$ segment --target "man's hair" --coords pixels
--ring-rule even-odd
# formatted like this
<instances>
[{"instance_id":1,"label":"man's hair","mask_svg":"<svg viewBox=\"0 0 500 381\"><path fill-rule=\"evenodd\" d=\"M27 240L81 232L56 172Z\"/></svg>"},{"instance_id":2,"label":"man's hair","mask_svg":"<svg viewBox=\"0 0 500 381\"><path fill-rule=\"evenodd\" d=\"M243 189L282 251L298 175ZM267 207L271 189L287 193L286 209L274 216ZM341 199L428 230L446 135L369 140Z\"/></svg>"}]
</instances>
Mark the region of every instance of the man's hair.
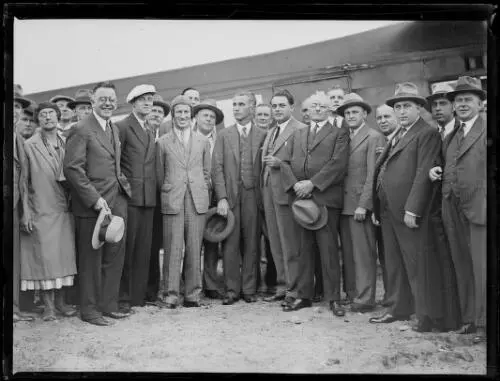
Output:
<instances>
[{"instance_id":1,"label":"man's hair","mask_svg":"<svg viewBox=\"0 0 500 381\"><path fill-rule=\"evenodd\" d=\"M394 112L394 111L393 107L390 106L384 103L383 103L376 106L375 111L375 115L376 115L378 110L383 107L385 106L386 107L390 109Z\"/></svg>"},{"instance_id":2,"label":"man's hair","mask_svg":"<svg viewBox=\"0 0 500 381\"><path fill-rule=\"evenodd\" d=\"M92 92L94 95L96 91L100 88L110 88L116 91L116 87L115 86L112 82L107 81L101 82L100 82L93 87Z\"/></svg>"},{"instance_id":3,"label":"man's hair","mask_svg":"<svg viewBox=\"0 0 500 381\"><path fill-rule=\"evenodd\" d=\"M193 90L198 92L198 93L200 92L196 89L192 87L187 87L189 88L185 88L181 93L181 95L185 95L186 92L190 90Z\"/></svg>"},{"instance_id":4,"label":"man's hair","mask_svg":"<svg viewBox=\"0 0 500 381\"><path fill-rule=\"evenodd\" d=\"M250 91L240 91L235 94L234 97L239 96L245 96L248 98L251 105L251 106L255 108L257 101L254 93Z\"/></svg>"},{"instance_id":5,"label":"man's hair","mask_svg":"<svg viewBox=\"0 0 500 381\"><path fill-rule=\"evenodd\" d=\"M290 92L286 89L282 89L284 90L280 90L274 93L271 99L271 102L273 98L279 96L287 98L289 105L292 106L294 105L294 98Z\"/></svg>"},{"instance_id":6,"label":"man's hair","mask_svg":"<svg viewBox=\"0 0 500 381\"><path fill-rule=\"evenodd\" d=\"M259 107L268 107L269 109L273 109L272 108L271 104L267 103L260 103L256 106L256 110Z\"/></svg>"},{"instance_id":7,"label":"man's hair","mask_svg":"<svg viewBox=\"0 0 500 381\"><path fill-rule=\"evenodd\" d=\"M346 91L340 86L341 85L335 84L334 85L329 88L328 87L327 93L333 90L342 90L342 91L345 95Z\"/></svg>"}]
</instances>

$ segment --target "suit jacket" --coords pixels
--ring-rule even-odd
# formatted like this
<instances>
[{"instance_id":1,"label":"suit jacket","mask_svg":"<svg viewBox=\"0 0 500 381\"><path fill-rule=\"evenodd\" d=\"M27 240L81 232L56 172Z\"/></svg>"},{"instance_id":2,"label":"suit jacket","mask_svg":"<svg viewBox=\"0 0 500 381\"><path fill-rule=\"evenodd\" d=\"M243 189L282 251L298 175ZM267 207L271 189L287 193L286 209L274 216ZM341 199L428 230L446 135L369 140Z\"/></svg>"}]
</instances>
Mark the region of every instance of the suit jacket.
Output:
<instances>
[{"instance_id":1,"label":"suit jacket","mask_svg":"<svg viewBox=\"0 0 500 381\"><path fill-rule=\"evenodd\" d=\"M482 225L486 225L486 190L487 186L486 165L487 157L486 153L487 143L486 135L487 135L486 121L480 116L479 116L464 139L458 151L456 162L457 182L458 196L462 210L471 223ZM445 139L443 143L442 154L442 164L443 170L447 151L450 143L457 131L455 128ZM443 189L443 196L448 196L449 190ZM443 181L448 174L444 171L443 176Z\"/></svg>"},{"instance_id":2,"label":"suit jacket","mask_svg":"<svg viewBox=\"0 0 500 381\"><path fill-rule=\"evenodd\" d=\"M272 189L273 197L276 203L283 205L288 204L288 196L284 189L280 167L274 168L266 166L262 160L262 169L261 173L262 179L261 183L262 187L269 182ZM280 134L276 140L273 148L270 154L282 160L286 157L286 147L294 132L298 129L306 127L306 125L291 117L286 127ZM268 132L262 148L262 157L268 154L268 148L273 138L277 127L275 126L268 131Z\"/></svg>"},{"instance_id":3,"label":"suit jacket","mask_svg":"<svg viewBox=\"0 0 500 381\"><path fill-rule=\"evenodd\" d=\"M312 196L319 205L324 205L328 207L341 209L343 205L343 183L347 170L349 150L349 134L347 129L334 127L328 121L316 135L310 150L308 147L309 131L311 127L299 129L293 134L287 145L287 154L282 162L281 169L284 188L289 194L289 203L293 202L295 195L293 187L298 181L309 179L314 185Z\"/></svg>"},{"instance_id":4,"label":"suit jacket","mask_svg":"<svg viewBox=\"0 0 500 381\"><path fill-rule=\"evenodd\" d=\"M212 180L217 200L217 202L224 198L228 199L227 200L231 209L239 202L240 175L240 166L239 133L236 124L218 131L215 146L212 157L212 164L214 167ZM267 132L259 128L252 122L252 126L250 132L252 136L252 151L255 181L255 188L259 190L259 178L261 165L261 161L258 154L262 147Z\"/></svg>"},{"instance_id":5,"label":"suit jacket","mask_svg":"<svg viewBox=\"0 0 500 381\"><path fill-rule=\"evenodd\" d=\"M156 147L153 135L148 128L143 130L134 114L132 113L125 118L115 123L119 131L121 146L121 169L123 173L127 178L131 186L132 196L129 205L145 207L152 207L156 205L156 190L155 151Z\"/></svg>"},{"instance_id":6,"label":"suit jacket","mask_svg":"<svg viewBox=\"0 0 500 381\"><path fill-rule=\"evenodd\" d=\"M191 131L188 152L185 153L177 136L173 130L171 130L157 141L156 163L157 173L157 182L160 187L161 195L161 212L164 214L178 214L184 202L184 198L186 191L190 190L197 213L201 214L207 212L209 205L209 194L211 163L209 140L204 136L196 132Z\"/></svg>"},{"instance_id":7,"label":"suit jacket","mask_svg":"<svg viewBox=\"0 0 500 381\"><path fill-rule=\"evenodd\" d=\"M384 148L386 144L386 139L381 133L365 124L357 133L350 142L349 149L349 157L347 173L344 183L344 201L342 214L347 215L353 215L356 208L361 207L370 211L373 209L372 194L373 177L377 156L376 152L377 148Z\"/></svg>"},{"instance_id":8,"label":"suit jacket","mask_svg":"<svg viewBox=\"0 0 500 381\"><path fill-rule=\"evenodd\" d=\"M118 129L112 122L111 126L114 140L114 147L100 125L93 113L73 127L66 141L66 150L63 171L71 191L72 210L75 216L84 217L95 217L98 213L92 208L100 197L104 198L110 208L114 207L117 196L120 192L131 198L130 186L126 177L122 174L120 166L121 152L121 146Z\"/></svg>"},{"instance_id":9,"label":"suit jacket","mask_svg":"<svg viewBox=\"0 0 500 381\"><path fill-rule=\"evenodd\" d=\"M25 178L26 180L25 165L25 160L26 160L24 148L24 140L20 134L16 131L14 131L13 164L13 207L15 208L20 205L21 205L27 192ZM4 167L4 176L7 172ZM4 184L8 183L8 181L4 180ZM5 159L4 164L8 162Z\"/></svg>"},{"instance_id":10,"label":"suit jacket","mask_svg":"<svg viewBox=\"0 0 500 381\"><path fill-rule=\"evenodd\" d=\"M382 180L382 186L385 192L389 209L393 216L403 222L405 211L413 213L422 218L429 211L429 202L432 192L432 185L428 175L441 149L441 137L437 129L429 125L420 117L405 135L393 148L390 141L377 162L373 179L374 212L377 219L379 218L379 202L377 188L377 178L383 163L387 161L385 173Z\"/></svg>"}]
</instances>

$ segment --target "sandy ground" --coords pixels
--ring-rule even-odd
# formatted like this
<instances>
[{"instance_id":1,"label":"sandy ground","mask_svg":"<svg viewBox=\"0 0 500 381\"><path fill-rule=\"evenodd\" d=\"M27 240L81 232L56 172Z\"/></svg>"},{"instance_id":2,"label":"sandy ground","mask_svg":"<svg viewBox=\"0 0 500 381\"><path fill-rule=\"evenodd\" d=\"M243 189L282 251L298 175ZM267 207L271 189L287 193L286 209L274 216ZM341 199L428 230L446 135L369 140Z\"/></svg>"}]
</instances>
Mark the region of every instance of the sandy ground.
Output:
<instances>
[{"instance_id":1,"label":"sandy ground","mask_svg":"<svg viewBox=\"0 0 500 381\"><path fill-rule=\"evenodd\" d=\"M77 317L61 319L55 322L43 322L39 318L33 323L21 322L15 324L14 331L13 371L70 371L187 372L339 373L375 373L486 374L486 343L472 345L471 337L447 333L435 333L419 334L412 331L409 322L397 322L386 325L373 325L368 323L368 318L380 310L365 314L348 312L344 318L334 317L325 301L295 312L283 312L278 302L268 303L261 300L250 305L241 300L232 306L223 306L220 300L205 299L206 306L201 308L179 308L175 310L162 310L149 306L135 309L136 313L127 319L118 321L112 327L98 327L83 322ZM380 280L378 300L383 292Z\"/></svg>"}]
</instances>

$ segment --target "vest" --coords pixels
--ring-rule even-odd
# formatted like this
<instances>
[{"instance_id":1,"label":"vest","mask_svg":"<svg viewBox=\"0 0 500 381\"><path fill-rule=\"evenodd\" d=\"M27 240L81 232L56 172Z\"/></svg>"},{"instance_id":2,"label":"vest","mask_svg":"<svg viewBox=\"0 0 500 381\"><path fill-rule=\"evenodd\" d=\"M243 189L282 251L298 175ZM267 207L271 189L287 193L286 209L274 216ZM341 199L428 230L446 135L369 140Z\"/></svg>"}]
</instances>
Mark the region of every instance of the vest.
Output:
<instances>
[{"instance_id":1,"label":"vest","mask_svg":"<svg viewBox=\"0 0 500 381\"><path fill-rule=\"evenodd\" d=\"M252 134L250 130L247 137L243 137L240 133L240 175L241 181L245 189L250 189L254 187L255 180L254 177L252 161Z\"/></svg>"},{"instance_id":2,"label":"vest","mask_svg":"<svg viewBox=\"0 0 500 381\"><path fill-rule=\"evenodd\" d=\"M457 187L457 172L456 165L458 150L458 138L456 133L451 140L446 151L446 155L445 159L446 163L443 173L443 177L442 192L444 197L448 198L452 192L458 197L459 193Z\"/></svg>"}]
</instances>

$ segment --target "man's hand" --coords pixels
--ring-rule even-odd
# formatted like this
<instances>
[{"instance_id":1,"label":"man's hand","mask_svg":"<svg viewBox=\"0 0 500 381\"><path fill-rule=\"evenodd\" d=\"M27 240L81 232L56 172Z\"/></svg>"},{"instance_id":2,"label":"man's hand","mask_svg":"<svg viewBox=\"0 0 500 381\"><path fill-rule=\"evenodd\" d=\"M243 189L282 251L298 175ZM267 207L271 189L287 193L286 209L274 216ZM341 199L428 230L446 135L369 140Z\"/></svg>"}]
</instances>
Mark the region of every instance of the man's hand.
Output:
<instances>
[{"instance_id":1,"label":"man's hand","mask_svg":"<svg viewBox=\"0 0 500 381\"><path fill-rule=\"evenodd\" d=\"M354 213L354 220L360 222L364 221L366 217L366 209L361 207L357 207Z\"/></svg>"},{"instance_id":2,"label":"man's hand","mask_svg":"<svg viewBox=\"0 0 500 381\"><path fill-rule=\"evenodd\" d=\"M376 226L380 226L380 222L375 218L375 214L372 213L371 218L372 219L372 223Z\"/></svg>"},{"instance_id":3,"label":"man's hand","mask_svg":"<svg viewBox=\"0 0 500 381\"><path fill-rule=\"evenodd\" d=\"M429 177L431 181L441 180L442 178L442 169L440 166L436 166L436 167L431 168L429 172Z\"/></svg>"},{"instance_id":4,"label":"man's hand","mask_svg":"<svg viewBox=\"0 0 500 381\"><path fill-rule=\"evenodd\" d=\"M263 157L263 160L266 165L273 168L279 168L281 163L281 159L271 155L267 155Z\"/></svg>"},{"instance_id":5,"label":"man's hand","mask_svg":"<svg viewBox=\"0 0 500 381\"><path fill-rule=\"evenodd\" d=\"M103 207L106 210L110 210L110 209L105 199L101 197L97 200L97 201L94 206L94 208L96 211L100 211Z\"/></svg>"},{"instance_id":6,"label":"man's hand","mask_svg":"<svg viewBox=\"0 0 500 381\"><path fill-rule=\"evenodd\" d=\"M416 216L412 215L407 212L405 212L404 219L404 223L405 223L407 227L412 228L410 229L418 228L418 226L416 222Z\"/></svg>"},{"instance_id":7,"label":"man's hand","mask_svg":"<svg viewBox=\"0 0 500 381\"><path fill-rule=\"evenodd\" d=\"M21 225L22 229L28 233L31 233L33 230L33 219L32 215L30 211L24 211L23 216L21 221Z\"/></svg>"},{"instance_id":8,"label":"man's hand","mask_svg":"<svg viewBox=\"0 0 500 381\"><path fill-rule=\"evenodd\" d=\"M296 183L293 188L299 198L305 198L309 197L314 187L314 186L310 180L303 180Z\"/></svg>"},{"instance_id":9,"label":"man's hand","mask_svg":"<svg viewBox=\"0 0 500 381\"><path fill-rule=\"evenodd\" d=\"M218 204L217 205L217 213L222 216L226 216L228 214L229 206L229 205L226 198L219 200Z\"/></svg>"}]
</instances>

